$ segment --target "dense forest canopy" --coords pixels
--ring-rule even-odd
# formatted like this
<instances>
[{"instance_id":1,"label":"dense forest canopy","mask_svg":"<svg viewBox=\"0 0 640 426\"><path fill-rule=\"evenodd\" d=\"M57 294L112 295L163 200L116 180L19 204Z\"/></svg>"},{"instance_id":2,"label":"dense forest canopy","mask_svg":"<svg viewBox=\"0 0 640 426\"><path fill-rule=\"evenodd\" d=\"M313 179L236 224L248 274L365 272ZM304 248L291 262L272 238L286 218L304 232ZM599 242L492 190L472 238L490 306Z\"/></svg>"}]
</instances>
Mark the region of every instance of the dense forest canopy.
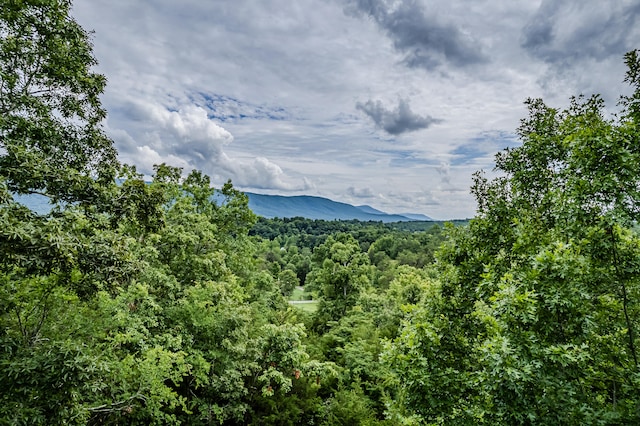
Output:
<instances>
[{"instance_id":1,"label":"dense forest canopy","mask_svg":"<svg viewBox=\"0 0 640 426\"><path fill-rule=\"evenodd\" d=\"M0 7L0 403L0 424L254 424L258 425L337 424L390 425L636 424L640 422L639 361L640 237L637 232L640 179L640 58L635 50L624 56L632 95L621 98L619 114L608 118L599 96L574 98L567 109L554 109L538 99L528 100L529 113L518 130L522 145L499 153L496 162L502 177L490 181L478 172L472 190L478 201L478 216L461 226L312 221L299 218L283 220L255 218L245 196L229 183L215 189L205 174L157 164L152 182L147 184L133 166L122 164L101 123L106 114L99 100L107 79L91 70L95 63L89 36L71 17L69 0L9 0ZM33 212L16 200L20 194L40 194L50 198L52 209L45 213ZM288 303L294 292L301 292L314 309Z\"/></svg>"}]
</instances>

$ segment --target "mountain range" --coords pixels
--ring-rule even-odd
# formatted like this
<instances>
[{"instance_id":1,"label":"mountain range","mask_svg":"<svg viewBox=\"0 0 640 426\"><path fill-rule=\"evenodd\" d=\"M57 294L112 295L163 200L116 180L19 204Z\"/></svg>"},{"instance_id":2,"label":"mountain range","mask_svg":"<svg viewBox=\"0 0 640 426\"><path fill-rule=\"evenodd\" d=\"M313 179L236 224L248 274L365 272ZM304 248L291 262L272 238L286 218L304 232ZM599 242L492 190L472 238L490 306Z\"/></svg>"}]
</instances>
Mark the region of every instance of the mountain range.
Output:
<instances>
[{"instance_id":1,"label":"mountain range","mask_svg":"<svg viewBox=\"0 0 640 426\"><path fill-rule=\"evenodd\" d=\"M258 215L268 218L277 217L281 218L302 217L310 219L335 220L351 220L393 222L416 221L429 221L434 220L425 215L412 213L390 214L366 205L356 206L350 204L334 201L323 197L300 195L302 196L291 196L269 195L246 192L249 199L249 208Z\"/></svg>"},{"instance_id":2,"label":"mountain range","mask_svg":"<svg viewBox=\"0 0 640 426\"><path fill-rule=\"evenodd\" d=\"M397 214L389 214L366 205L355 206L321 197L313 196L286 196L259 194L246 192L249 199L249 207L256 215L268 218L282 218L301 217L309 219L336 220L350 220L392 222L423 221L431 221L434 219L422 214L407 213ZM43 214L49 211L51 207L48 197L33 195L14 196L15 200L25 205L34 211Z\"/></svg>"}]
</instances>

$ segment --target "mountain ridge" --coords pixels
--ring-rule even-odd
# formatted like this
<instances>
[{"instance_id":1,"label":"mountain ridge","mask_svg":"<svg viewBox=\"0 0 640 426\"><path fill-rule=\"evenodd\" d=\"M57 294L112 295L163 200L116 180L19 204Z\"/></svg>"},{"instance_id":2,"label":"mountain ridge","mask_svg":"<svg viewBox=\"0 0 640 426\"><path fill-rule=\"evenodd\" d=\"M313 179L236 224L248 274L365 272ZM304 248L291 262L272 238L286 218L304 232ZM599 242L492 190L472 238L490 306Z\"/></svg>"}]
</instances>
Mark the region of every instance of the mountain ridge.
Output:
<instances>
[{"instance_id":1,"label":"mountain ridge","mask_svg":"<svg viewBox=\"0 0 640 426\"><path fill-rule=\"evenodd\" d=\"M307 195L286 196L261 194L245 192L249 199L249 207L256 215L268 218L282 218L303 217L309 219L334 220L350 220L392 222L433 221L434 219L422 214L407 213L399 214L390 214L366 205L355 206L347 203L339 202L323 197ZM28 195L14 195L14 199L40 214L46 214L52 207L48 197L35 194Z\"/></svg>"},{"instance_id":2,"label":"mountain ridge","mask_svg":"<svg viewBox=\"0 0 640 426\"><path fill-rule=\"evenodd\" d=\"M255 214L268 218L280 218L303 217L309 219L334 220L354 220L392 222L425 221L434 220L425 215L408 213L404 214L392 214L384 212L367 205L356 206L346 203L335 201L324 197L305 195L286 196L261 194L245 192L249 199L249 207Z\"/></svg>"}]
</instances>

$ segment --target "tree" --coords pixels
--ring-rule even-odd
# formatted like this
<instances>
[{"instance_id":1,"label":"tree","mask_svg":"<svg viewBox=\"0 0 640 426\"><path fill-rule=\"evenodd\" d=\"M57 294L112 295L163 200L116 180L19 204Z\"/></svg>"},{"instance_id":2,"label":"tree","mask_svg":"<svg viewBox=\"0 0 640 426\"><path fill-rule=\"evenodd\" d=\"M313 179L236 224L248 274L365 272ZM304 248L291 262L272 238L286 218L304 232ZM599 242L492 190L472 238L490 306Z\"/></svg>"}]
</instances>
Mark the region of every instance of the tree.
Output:
<instances>
[{"instance_id":1,"label":"tree","mask_svg":"<svg viewBox=\"0 0 640 426\"><path fill-rule=\"evenodd\" d=\"M105 77L90 70L96 64L88 33L81 28L69 14L71 4L70 0L5 0L0 9L0 177L5 183L9 191L20 194L37 193L47 196L54 202L90 202L107 201L99 187L113 183L117 166L116 153L111 140L104 135L101 124L106 114L99 99L106 82Z\"/></svg>"},{"instance_id":2,"label":"tree","mask_svg":"<svg viewBox=\"0 0 640 426\"><path fill-rule=\"evenodd\" d=\"M397 403L391 411L400 418L438 424L630 424L638 421L638 317L640 236L636 229L640 181L640 122L637 107L640 97L639 61L637 51L625 55L629 70L626 79L635 90L633 95L622 99L623 110L617 117L605 119L603 102L598 96L573 98L567 110L552 109L539 100L528 100L529 114L518 130L523 145L498 154L496 164L503 176L490 182L478 173L473 190L478 202L478 214L465 229L456 229L438 256L439 289L417 309L385 356L397 375Z\"/></svg>"},{"instance_id":3,"label":"tree","mask_svg":"<svg viewBox=\"0 0 640 426\"><path fill-rule=\"evenodd\" d=\"M108 210L108 201L115 186L116 154L111 141L104 135L100 124L105 115L99 101L106 79L90 70L95 63L88 35L69 15L70 1L19 1L7 0L0 6L0 296L2 308L0 312L0 369L6 384L0 392L0 418L13 423L84 423L88 417L88 410L103 382L102 373L115 366L103 358L101 346L84 343L93 342L99 317L87 304L87 297L95 295L97 289L127 275L130 264L124 254L130 239L117 238L104 216L90 218L85 214ZM15 202L12 196L16 194L41 194L58 205L49 214L38 214Z\"/></svg>"},{"instance_id":4,"label":"tree","mask_svg":"<svg viewBox=\"0 0 640 426\"><path fill-rule=\"evenodd\" d=\"M315 396L321 376L334 375L330 364L310 360L303 343L305 329L296 322L272 277L253 268L254 247L247 236L256 216L248 209L248 198L228 182L219 189L212 188L209 177L196 170L183 179L181 169L163 164L156 166L152 182L145 182L134 166L118 166L111 141L105 137L99 124L105 115L98 99L106 79L90 71L95 62L87 34L69 15L69 0L7 0L0 7L0 367L0 419L9 424L162 424L260 423L262 417L278 425L278 410L286 409L291 423L300 409L284 397L295 391L299 402L308 394L307 406L317 405ZM41 194L53 203L50 212L37 213L14 201L13 194ZM295 283L296 273L288 270L287 285Z\"/></svg>"},{"instance_id":5,"label":"tree","mask_svg":"<svg viewBox=\"0 0 640 426\"><path fill-rule=\"evenodd\" d=\"M290 269L284 269L278 273L278 281L280 288L281 293L288 298L292 294L295 289L295 287L299 285L298 279L294 271Z\"/></svg>"},{"instance_id":6,"label":"tree","mask_svg":"<svg viewBox=\"0 0 640 426\"><path fill-rule=\"evenodd\" d=\"M314 251L313 258L317 268L312 271L313 277L312 287L317 287L320 298L320 303L317 321L320 328L324 328L327 321L335 321L346 314L347 310L356 304L361 291L370 285L370 268L369 259L366 254L362 252L355 238L349 234L340 233L335 236L329 236L324 244L320 245Z\"/></svg>"}]
</instances>

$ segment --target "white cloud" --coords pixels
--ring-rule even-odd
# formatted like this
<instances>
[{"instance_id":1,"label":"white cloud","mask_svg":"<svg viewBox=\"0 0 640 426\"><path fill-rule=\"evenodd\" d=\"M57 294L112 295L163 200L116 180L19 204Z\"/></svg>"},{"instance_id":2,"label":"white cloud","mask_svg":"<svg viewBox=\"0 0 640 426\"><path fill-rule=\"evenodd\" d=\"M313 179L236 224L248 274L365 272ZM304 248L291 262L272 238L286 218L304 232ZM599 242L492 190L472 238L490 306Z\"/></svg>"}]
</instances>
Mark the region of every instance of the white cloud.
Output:
<instances>
[{"instance_id":1,"label":"white cloud","mask_svg":"<svg viewBox=\"0 0 640 426\"><path fill-rule=\"evenodd\" d=\"M231 178L242 189L268 193L308 193L345 201L358 201L389 212L416 211L438 218L472 216L476 205L469 191L472 173L480 168L492 170L494 153L501 148L505 134L512 134L526 110L521 103L528 97L543 97L550 105L563 107L571 94L600 92L613 107L623 76L622 52L639 39L639 8L628 0L605 6L596 0L572 0L539 2L422 0L279 0L219 2L154 0L93 0L74 4L74 14L86 29L95 30L94 43L100 71L109 79L103 100L109 114L108 127L123 160L149 172L152 164L164 161L187 169L196 167L211 175L217 184ZM372 120L387 132L375 131Z\"/></svg>"},{"instance_id":2,"label":"white cloud","mask_svg":"<svg viewBox=\"0 0 640 426\"><path fill-rule=\"evenodd\" d=\"M232 134L209 118L206 109L193 105L186 105L177 110L170 110L161 105L138 102L129 108L138 123L136 137L121 129L114 129L110 131L125 162L136 163L143 173L150 175L154 164L165 163L184 168L185 173L194 168L204 171L220 183L232 178L237 185L261 188L271 188L287 190L308 190L308 183L304 181L296 183L291 181L278 165L263 157L256 157L251 162L230 158L223 148L233 142Z\"/></svg>"},{"instance_id":3,"label":"white cloud","mask_svg":"<svg viewBox=\"0 0 640 426\"><path fill-rule=\"evenodd\" d=\"M308 181L304 179L298 181L294 181L286 176L280 167L276 164L263 157L259 157L248 163L235 163L229 166L234 170L235 181L238 185L247 187L265 189L297 190L302 191L310 189L310 185Z\"/></svg>"}]
</instances>

